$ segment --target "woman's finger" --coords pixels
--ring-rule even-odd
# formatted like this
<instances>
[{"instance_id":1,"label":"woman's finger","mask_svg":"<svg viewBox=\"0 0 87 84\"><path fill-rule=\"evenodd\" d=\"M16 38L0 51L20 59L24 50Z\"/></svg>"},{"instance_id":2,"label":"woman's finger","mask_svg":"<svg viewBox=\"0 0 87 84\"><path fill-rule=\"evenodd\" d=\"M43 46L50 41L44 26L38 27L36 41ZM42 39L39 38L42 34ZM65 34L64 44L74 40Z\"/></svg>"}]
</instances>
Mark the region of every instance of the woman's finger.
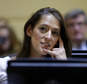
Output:
<instances>
[{"instance_id":1,"label":"woman's finger","mask_svg":"<svg viewBox=\"0 0 87 84\"><path fill-rule=\"evenodd\" d=\"M49 50L45 49L43 49L44 51L45 52L51 55L52 59L56 58L55 57L53 52Z\"/></svg>"},{"instance_id":2,"label":"woman's finger","mask_svg":"<svg viewBox=\"0 0 87 84\"><path fill-rule=\"evenodd\" d=\"M53 48L52 51L59 51L61 49L59 48Z\"/></svg>"},{"instance_id":3,"label":"woman's finger","mask_svg":"<svg viewBox=\"0 0 87 84\"><path fill-rule=\"evenodd\" d=\"M45 52L51 55L52 58L63 59L67 59L66 55L65 50L64 48L54 48L53 51L45 49L43 49L44 51Z\"/></svg>"},{"instance_id":4,"label":"woman's finger","mask_svg":"<svg viewBox=\"0 0 87 84\"><path fill-rule=\"evenodd\" d=\"M53 52L49 50L45 49L43 49L44 51L45 52L51 55L53 55Z\"/></svg>"},{"instance_id":5,"label":"woman's finger","mask_svg":"<svg viewBox=\"0 0 87 84\"><path fill-rule=\"evenodd\" d=\"M65 49L63 48L53 48L52 50L54 54L54 56L53 54L54 58L61 59L67 59L65 52Z\"/></svg>"}]
</instances>

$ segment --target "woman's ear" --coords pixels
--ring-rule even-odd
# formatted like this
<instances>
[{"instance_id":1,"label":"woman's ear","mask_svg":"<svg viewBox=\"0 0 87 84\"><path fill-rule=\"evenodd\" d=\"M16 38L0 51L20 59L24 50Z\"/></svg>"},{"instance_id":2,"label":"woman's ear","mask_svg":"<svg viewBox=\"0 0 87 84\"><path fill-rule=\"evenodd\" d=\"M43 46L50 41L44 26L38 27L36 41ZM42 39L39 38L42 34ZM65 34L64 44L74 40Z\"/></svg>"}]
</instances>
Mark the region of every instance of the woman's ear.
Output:
<instances>
[{"instance_id":1,"label":"woman's ear","mask_svg":"<svg viewBox=\"0 0 87 84\"><path fill-rule=\"evenodd\" d=\"M26 33L30 38L32 33L31 25L29 25L30 26L26 29Z\"/></svg>"}]
</instances>

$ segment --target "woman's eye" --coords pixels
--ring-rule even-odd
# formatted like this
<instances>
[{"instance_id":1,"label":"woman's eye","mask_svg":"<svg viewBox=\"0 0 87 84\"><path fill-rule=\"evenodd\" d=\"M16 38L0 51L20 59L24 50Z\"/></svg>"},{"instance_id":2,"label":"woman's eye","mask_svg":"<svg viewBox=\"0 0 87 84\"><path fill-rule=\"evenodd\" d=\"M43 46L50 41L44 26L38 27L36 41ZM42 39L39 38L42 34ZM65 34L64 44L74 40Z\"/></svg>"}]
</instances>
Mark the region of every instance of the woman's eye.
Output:
<instances>
[{"instance_id":1,"label":"woman's eye","mask_svg":"<svg viewBox=\"0 0 87 84\"><path fill-rule=\"evenodd\" d=\"M55 36L58 36L58 32L53 32L51 33Z\"/></svg>"},{"instance_id":2,"label":"woman's eye","mask_svg":"<svg viewBox=\"0 0 87 84\"><path fill-rule=\"evenodd\" d=\"M39 29L43 32L47 31L46 28L42 27Z\"/></svg>"}]
</instances>

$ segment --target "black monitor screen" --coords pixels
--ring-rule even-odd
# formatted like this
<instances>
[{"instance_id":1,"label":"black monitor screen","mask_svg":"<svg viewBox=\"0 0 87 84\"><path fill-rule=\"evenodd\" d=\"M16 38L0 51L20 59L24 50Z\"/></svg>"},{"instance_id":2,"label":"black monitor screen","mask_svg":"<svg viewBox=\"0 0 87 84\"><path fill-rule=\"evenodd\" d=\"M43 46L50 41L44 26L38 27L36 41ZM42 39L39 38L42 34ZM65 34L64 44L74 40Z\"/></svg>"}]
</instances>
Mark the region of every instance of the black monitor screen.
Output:
<instances>
[{"instance_id":1,"label":"black monitor screen","mask_svg":"<svg viewBox=\"0 0 87 84\"><path fill-rule=\"evenodd\" d=\"M87 59L73 59L63 60L59 60L43 59L44 60L40 59L36 59L38 60L32 59L24 59L26 60L19 59L21 60L17 60L9 61L8 63L8 67L7 71L8 75L8 84L87 84L87 77L86 79L87 73Z\"/></svg>"}]
</instances>

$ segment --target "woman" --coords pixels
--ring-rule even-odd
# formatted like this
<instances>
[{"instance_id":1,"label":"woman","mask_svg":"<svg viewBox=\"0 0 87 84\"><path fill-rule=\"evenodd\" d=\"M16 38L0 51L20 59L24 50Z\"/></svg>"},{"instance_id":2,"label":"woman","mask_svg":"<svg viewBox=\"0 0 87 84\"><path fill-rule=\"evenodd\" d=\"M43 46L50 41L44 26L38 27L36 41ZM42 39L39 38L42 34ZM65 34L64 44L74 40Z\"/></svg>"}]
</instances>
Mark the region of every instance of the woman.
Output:
<instances>
[{"instance_id":1,"label":"woman","mask_svg":"<svg viewBox=\"0 0 87 84\"><path fill-rule=\"evenodd\" d=\"M56 57L54 58L61 59L65 59L71 55L71 45L69 39L67 35L65 26L64 21L61 15L56 9L47 7L48 8L43 8L37 11L26 23L24 27L24 38L23 47L17 56L18 58L23 57L47 57L51 56L52 58Z\"/></svg>"},{"instance_id":2,"label":"woman","mask_svg":"<svg viewBox=\"0 0 87 84\"><path fill-rule=\"evenodd\" d=\"M26 23L24 27L24 39L23 46L21 50L17 56L17 58L22 58L27 57L34 58L49 57L59 59L67 59L67 57L70 57L71 53L71 45L68 37L67 34L65 26L64 21L61 15L56 9L47 7L48 8L43 8L37 11ZM3 60L4 60L8 59L9 61L9 58L7 57L8 58L3 58ZM5 77L6 77L6 75L2 76ZM2 66L1 68L3 68Z\"/></svg>"}]
</instances>

